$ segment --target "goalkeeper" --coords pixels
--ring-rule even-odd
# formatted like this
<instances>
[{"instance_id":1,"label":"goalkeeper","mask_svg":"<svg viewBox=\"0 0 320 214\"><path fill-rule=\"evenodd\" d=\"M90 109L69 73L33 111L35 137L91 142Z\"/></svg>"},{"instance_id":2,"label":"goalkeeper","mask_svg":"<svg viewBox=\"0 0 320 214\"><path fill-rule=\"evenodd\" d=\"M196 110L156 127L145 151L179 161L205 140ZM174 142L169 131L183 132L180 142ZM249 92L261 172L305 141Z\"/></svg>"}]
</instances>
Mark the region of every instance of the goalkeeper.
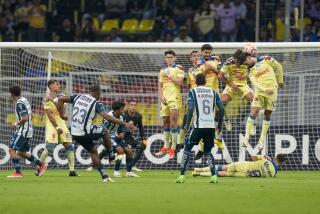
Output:
<instances>
[{"instance_id":1,"label":"goalkeeper","mask_svg":"<svg viewBox=\"0 0 320 214\"><path fill-rule=\"evenodd\" d=\"M278 167L285 162L285 158L283 154L279 154L273 159L268 156L264 156L260 155L251 157L252 161L237 162L226 165L216 165L216 171L218 171L218 176L223 177L276 177L278 171ZM211 176L210 167L206 167L204 168L194 168L194 171L192 173L193 176L202 176L207 177Z\"/></svg>"}]
</instances>

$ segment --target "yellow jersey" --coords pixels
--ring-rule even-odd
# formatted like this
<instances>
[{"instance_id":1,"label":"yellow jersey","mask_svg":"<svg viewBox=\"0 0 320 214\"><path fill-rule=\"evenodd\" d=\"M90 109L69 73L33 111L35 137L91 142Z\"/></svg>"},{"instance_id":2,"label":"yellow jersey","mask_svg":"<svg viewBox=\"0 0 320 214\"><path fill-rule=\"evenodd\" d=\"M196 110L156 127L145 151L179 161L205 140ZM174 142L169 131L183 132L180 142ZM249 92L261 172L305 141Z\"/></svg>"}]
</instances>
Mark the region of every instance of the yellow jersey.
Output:
<instances>
[{"instance_id":1,"label":"yellow jersey","mask_svg":"<svg viewBox=\"0 0 320 214\"><path fill-rule=\"evenodd\" d=\"M64 120L61 118L56 105L53 101L49 100L46 100L44 103L44 108L45 110L49 110L51 114L54 118L56 120L57 126L63 129L67 128L66 127L66 124ZM50 128L55 128L51 122L46 113L46 126Z\"/></svg>"},{"instance_id":2,"label":"yellow jersey","mask_svg":"<svg viewBox=\"0 0 320 214\"><path fill-rule=\"evenodd\" d=\"M201 72L198 68L198 66L191 66L193 67L189 68L187 76L187 83L190 88L191 89L192 89L198 86L196 84L196 80L195 78L197 74L201 73Z\"/></svg>"},{"instance_id":3,"label":"yellow jersey","mask_svg":"<svg viewBox=\"0 0 320 214\"><path fill-rule=\"evenodd\" d=\"M221 63L221 61L219 57L217 56L210 56L209 60L207 62L202 56L199 60L198 63L198 67L201 72L204 73L205 69L205 65L206 63L210 64L213 68L217 69L220 67ZM206 84L205 86L210 88L216 91L217 92L219 92L219 84L217 75L212 71L210 71L210 72L206 74Z\"/></svg>"},{"instance_id":4,"label":"yellow jersey","mask_svg":"<svg viewBox=\"0 0 320 214\"><path fill-rule=\"evenodd\" d=\"M249 76L250 80L255 88L255 91L261 95L264 96L268 97L270 95L267 95L265 91L268 89L271 89L276 90L278 86L278 83L283 83L283 69L281 64L279 63L273 58L269 56L265 56L261 57L257 57L257 63L253 66L250 68L250 72ZM276 72L278 77L277 79L276 74Z\"/></svg>"},{"instance_id":5,"label":"yellow jersey","mask_svg":"<svg viewBox=\"0 0 320 214\"><path fill-rule=\"evenodd\" d=\"M159 76L159 81L161 85L162 83L162 87L161 89L163 93L163 95L169 102L172 101L176 101L176 99L180 99L182 98L181 93L181 86L171 81L168 77L172 77L175 78L179 77L184 78L184 71L182 66L174 64L172 67L165 66L165 67L161 69Z\"/></svg>"},{"instance_id":6,"label":"yellow jersey","mask_svg":"<svg viewBox=\"0 0 320 214\"><path fill-rule=\"evenodd\" d=\"M247 79L243 79L243 80L238 79L236 75L239 74L243 75L242 76L247 74L248 68L246 65L243 65L237 66L233 57L231 57L227 59L221 68L221 72L223 73L225 78L226 78L232 82L239 86L247 85Z\"/></svg>"},{"instance_id":7,"label":"yellow jersey","mask_svg":"<svg viewBox=\"0 0 320 214\"><path fill-rule=\"evenodd\" d=\"M263 156L259 155L257 161L247 162L245 163L248 163L247 170L247 175L250 177L275 177L277 173L277 167L273 160L269 157L267 156Z\"/></svg>"}]
</instances>

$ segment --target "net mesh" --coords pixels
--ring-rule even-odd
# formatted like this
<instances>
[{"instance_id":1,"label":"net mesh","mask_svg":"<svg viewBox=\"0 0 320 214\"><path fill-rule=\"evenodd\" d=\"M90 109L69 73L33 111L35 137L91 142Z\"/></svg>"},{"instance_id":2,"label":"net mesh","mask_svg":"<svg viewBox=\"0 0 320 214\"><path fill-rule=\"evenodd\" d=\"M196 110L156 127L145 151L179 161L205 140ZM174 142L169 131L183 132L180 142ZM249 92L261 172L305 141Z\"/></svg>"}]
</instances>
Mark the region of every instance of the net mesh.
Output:
<instances>
[{"instance_id":1,"label":"net mesh","mask_svg":"<svg viewBox=\"0 0 320 214\"><path fill-rule=\"evenodd\" d=\"M45 119L42 103L43 97L46 93L46 85L48 74L48 53L52 52L51 69L51 77L59 80L62 84L62 89L65 94L87 93L89 85L99 83L102 89L101 99L109 111L113 100L120 99L125 101L135 98L138 102L138 111L142 114L148 145L143 158L137 163L138 167L149 169L177 169L181 161L182 153L178 153L174 159L169 161L166 156L162 158L155 158L154 153L159 151L163 145L162 138L162 121L159 115L160 109L158 91L158 74L163 64L163 54L166 48L154 48L151 44L135 48L117 48L83 49L76 48L70 49L46 48L1 48L0 95L0 109L2 122L0 126L1 137L0 154L0 167L6 169L12 167L9 158L8 147L11 136L13 132L8 124L15 121L14 106L7 89L14 84L22 86L23 94L31 103L33 112L34 135L31 141L33 152L38 156L44 147ZM320 48L312 47L294 48L278 46L270 48L259 47L259 55L269 54L280 62L284 68L285 89L279 89L279 94L276 112L272 116L270 130L268 134L266 153L271 156L281 153L286 154L288 161L283 165L283 169L292 170L304 169L305 170L320 169L320 126L319 122L320 118L319 108L320 102L320 79L319 66ZM257 134L251 138L252 147L245 150L240 147L240 141L244 136L246 119L251 105L241 98L235 98L227 107L228 112L233 128L231 132L223 131L223 138L226 148L223 152L223 157L215 146L213 151L217 164L224 164L237 161L248 160L249 156L259 152L256 146L260 134L261 124L263 117L262 112L257 121ZM53 168L64 168L68 166L64 151L61 146L57 146L49 165ZM176 48L177 56L177 64L182 64L186 71L191 65L189 54L194 48ZM76 147L76 168L83 168L90 164L90 159L87 153L80 147ZM220 56L222 62L232 55L236 48L231 46L227 48L214 48L214 54ZM197 165L203 166L207 164L205 159L195 162L192 154L189 167ZM185 96L187 89L185 82L183 91ZM223 90L224 86L220 83L220 89ZM97 117L97 123L102 120ZM104 163L109 164L105 159ZM30 163L26 163L27 168Z\"/></svg>"}]
</instances>

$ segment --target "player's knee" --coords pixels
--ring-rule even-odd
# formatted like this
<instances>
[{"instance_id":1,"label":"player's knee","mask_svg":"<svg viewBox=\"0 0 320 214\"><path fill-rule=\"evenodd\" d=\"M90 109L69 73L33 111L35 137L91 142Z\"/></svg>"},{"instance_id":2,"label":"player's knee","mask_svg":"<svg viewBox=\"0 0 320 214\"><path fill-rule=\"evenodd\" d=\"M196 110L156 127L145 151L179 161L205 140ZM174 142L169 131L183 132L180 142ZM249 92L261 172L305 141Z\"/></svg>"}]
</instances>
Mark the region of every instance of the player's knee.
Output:
<instances>
[{"instance_id":1,"label":"player's knee","mask_svg":"<svg viewBox=\"0 0 320 214\"><path fill-rule=\"evenodd\" d=\"M269 121L271 120L271 115L269 114L265 114L264 116L264 120Z\"/></svg>"},{"instance_id":2,"label":"player's knee","mask_svg":"<svg viewBox=\"0 0 320 214\"><path fill-rule=\"evenodd\" d=\"M54 150L55 146L56 145L48 143L46 144L46 148L47 150L49 155L53 155L52 154Z\"/></svg>"},{"instance_id":3,"label":"player's knee","mask_svg":"<svg viewBox=\"0 0 320 214\"><path fill-rule=\"evenodd\" d=\"M74 149L74 144L70 143L72 144L67 145L65 148L66 152L72 151L73 153Z\"/></svg>"}]
</instances>

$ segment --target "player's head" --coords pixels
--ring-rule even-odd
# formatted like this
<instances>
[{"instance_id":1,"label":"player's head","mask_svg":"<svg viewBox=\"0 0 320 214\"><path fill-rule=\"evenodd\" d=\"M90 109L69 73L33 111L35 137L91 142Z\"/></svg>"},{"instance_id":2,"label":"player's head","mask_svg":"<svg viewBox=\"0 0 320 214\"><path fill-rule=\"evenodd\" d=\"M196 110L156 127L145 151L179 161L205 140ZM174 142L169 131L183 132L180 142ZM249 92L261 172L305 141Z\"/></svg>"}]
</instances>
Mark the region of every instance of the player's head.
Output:
<instances>
[{"instance_id":1,"label":"player's head","mask_svg":"<svg viewBox=\"0 0 320 214\"><path fill-rule=\"evenodd\" d=\"M200 73L196 75L196 82L197 86L204 86L206 84L206 80L204 75L201 73Z\"/></svg>"},{"instance_id":2,"label":"player's head","mask_svg":"<svg viewBox=\"0 0 320 214\"><path fill-rule=\"evenodd\" d=\"M196 65L200 57L199 52L195 50L193 50L190 54L190 59L193 65Z\"/></svg>"},{"instance_id":3,"label":"player's head","mask_svg":"<svg viewBox=\"0 0 320 214\"><path fill-rule=\"evenodd\" d=\"M256 45L253 43L248 43L244 45L243 51L251 55L252 56L256 57L257 55L258 50Z\"/></svg>"},{"instance_id":4,"label":"player's head","mask_svg":"<svg viewBox=\"0 0 320 214\"><path fill-rule=\"evenodd\" d=\"M113 102L112 105L112 109L115 115L118 116L119 116L124 112L125 104L123 101L117 100Z\"/></svg>"},{"instance_id":5,"label":"player's head","mask_svg":"<svg viewBox=\"0 0 320 214\"><path fill-rule=\"evenodd\" d=\"M285 156L282 154L278 154L275 158L275 160L278 165L282 165L286 160Z\"/></svg>"},{"instance_id":6,"label":"player's head","mask_svg":"<svg viewBox=\"0 0 320 214\"><path fill-rule=\"evenodd\" d=\"M168 66L173 66L171 65L175 64L176 59L176 55L175 51L171 50L166 50L164 56L165 54L165 61Z\"/></svg>"},{"instance_id":7,"label":"player's head","mask_svg":"<svg viewBox=\"0 0 320 214\"><path fill-rule=\"evenodd\" d=\"M91 95L97 99L101 98L100 97L101 90L99 85L93 85L89 87L89 91Z\"/></svg>"},{"instance_id":8,"label":"player's head","mask_svg":"<svg viewBox=\"0 0 320 214\"><path fill-rule=\"evenodd\" d=\"M60 91L60 84L58 80L52 79L54 80L49 80L47 83L48 88L53 91L56 92Z\"/></svg>"},{"instance_id":9,"label":"player's head","mask_svg":"<svg viewBox=\"0 0 320 214\"><path fill-rule=\"evenodd\" d=\"M253 66L256 62L256 57L254 57L249 54L245 52L240 49L238 49L233 55L234 58L237 65L240 66L238 65L242 65L245 64L243 65Z\"/></svg>"},{"instance_id":10,"label":"player's head","mask_svg":"<svg viewBox=\"0 0 320 214\"><path fill-rule=\"evenodd\" d=\"M18 86L11 86L9 89L9 91L12 97L20 97L21 93L21 88Z\"/></svg>"},{"instance_id":11,"label":"player's head","mask_svg":"<svg viewBox=\"0 0 320 214\"><path fill-rule=\"evenodd\" d=\"M204 57L205 60L209 60L210 57L212 53L213 47L209 44L206 44L202 45L201 49L201 53L202 57Z\"/></svg>"},{"instance_id":12,"label":"player's head","mask_svg":"<svg viewBox=\"0 0 320 214\"><path fill-rule=\"evenodd\" d=\"M135 113L136 111L137 105L137 101L132 99L133 100L129 100L128 103L128 111L132 113Z\"/></svg>"}]
</instances>

